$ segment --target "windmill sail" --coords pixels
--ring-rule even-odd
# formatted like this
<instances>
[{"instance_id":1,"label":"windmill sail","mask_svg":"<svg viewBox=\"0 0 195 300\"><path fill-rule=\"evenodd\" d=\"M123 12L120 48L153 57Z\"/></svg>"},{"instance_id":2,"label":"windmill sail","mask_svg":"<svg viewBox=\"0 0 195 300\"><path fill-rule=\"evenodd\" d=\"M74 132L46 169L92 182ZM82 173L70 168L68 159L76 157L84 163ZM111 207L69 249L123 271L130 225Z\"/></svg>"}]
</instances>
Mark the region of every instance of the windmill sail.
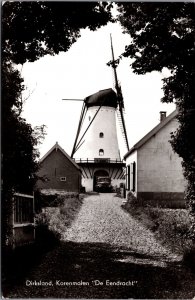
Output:
<instances>
[{"instance_id":1,"label":"windmill sail","mask_svg":"<svg viewBox=\"0 0 195 300\"><path fill-rule=\"evenodd\" d=\"M74 155L77 143L78 137L80 133L81 126L83 121L83 119L85 112L85 105L83 102L82 111L81 109L81 114L78 127L76 136L75 141L73 147L72 153L71 154L71 158L73 158L73 154Z\"/></svg>"},{"instance_id":2,"label":"windmill sail","mask_svg":"<svg viewBox=\"0 0 195 300\"><path fill-rule=\"evenodd\" d=\"M119 124L125 144L127 148L127 151L129 151L129 145L128 140L125 123L124 116L124 104L122 92L121 87L118 82L117 74L116 70L117 66L114 56L114 52L113 48L112 37L110 33L111 46L112 58L112 62L111 64L114 72L115 86L116 92L117 94L118 104L117 117L118 115Z\"/></svg>"}]
</instances>

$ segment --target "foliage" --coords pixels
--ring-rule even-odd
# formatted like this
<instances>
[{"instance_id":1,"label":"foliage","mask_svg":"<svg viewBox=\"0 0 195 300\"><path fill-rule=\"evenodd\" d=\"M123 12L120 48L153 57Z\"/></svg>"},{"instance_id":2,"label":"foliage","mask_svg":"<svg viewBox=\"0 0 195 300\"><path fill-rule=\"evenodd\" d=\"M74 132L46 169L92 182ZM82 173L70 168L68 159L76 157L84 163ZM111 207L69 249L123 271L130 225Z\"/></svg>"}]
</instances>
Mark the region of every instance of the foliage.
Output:
<instances>
[{"instance_id":1,"label":"foliage","mask_svg":"<svg viewBox=\"0 0 195 300\"><path fill-rule=\"evenodd\" d=\"M63 205L65 200L72 198L74 199L79 198L79 194L75 192L71 192L59 191L51 189L47 189L49 190L36 190L34 194L35 196L35 203L36 211L37 213L41 211L42 208L49 207L58 207Z\"/></svg>"},{"instance_id":2,"label":"foliage","mask_svg":"<svg viewBox=\"0 0 195 300\"><path fill-rule=\"evenodd\" d=\"M140 201L138 201L138 200L132 192L129 192L127 195L127 201L124 206L126 207L127 206L132 209L136 208L140 206Z\"/></svg>"},{"instance_id":3,"label":"foliage","mask_svg":"<svg viewBox=\"0 0 195 300\"><path fill-rule=\"evenodd\" d=\"M80 36L80 30L87 27L92 30L94 30L106 24L112 19L111 14L111 10L112 4L104 2L66 2L44 1L32 1L28 2L24 1L16 2L11 2L7 1L3 6L3 15L2 22L3 32L2 36L3 56L18 64L22 64L27 61L31 61L32 62L47 54L52 55L57 54L61 51L67 51L70 47Z\"/></svg>"},{"instance_id":4,"label":"foliage","mask_svg":"<svg viewBox=\"0 0 195 300\"><path fill-rule=\"evenodd\" d=\"M45 204L49 202L48 206L43 209L42 212L36 215L36 222L39 228L40 227L45 227L53 233L58 239L63 238L63 236L66 230L71 224L77 215L82 205L82 198L78 197L78 194L76 197L72 197L70 194L64 195L57 194L52 196L55 198L53 199L52 203L49 203L51 198L51 195L45 195Z\"/></svg>"},{"instance_id":5,"label":"foliage","mask_svg":"<svg viewBox=\"0 0 195 300\"><path fill-rule=\"evenodd\" d=\"M30 124L26 123L26 120L20 116L22 103L21 94L24 88L22 79L18 71L14 69L10 63L5 63L4 61L2 68L2 145L3 165L3 169L2 173L3 177L3 190L11 190L13 189L17 191L26 192L32 191L36 172L38 167L37 160L38 156L38 152L35 147L39 141L37 138L37 127L35 132ZM40 135L44 135L42 131Z\"/></svg>"},{"instance_id":6,"label":"foliage","mask_svg":"<svg viewBox=\"0 0 195 300\"><path fill-rule=\"evenodd\" d=\"M21 118L22 104L21 94L24 88L22 79L19 72L10 63L3 61L2 66L2 141L2 179L3 177L2 186L2 199L1 208L3 212L2 219L2 237L3 245L5 245L7 236L10 234L9 220L12 208L12 197L14 191L32 194L34 184L36 180L36 172L38 169L38 161L37 163L38 153L36 147L39 141L37 138L37 128L35 132L30 124L26 123L25 119ZM40 132L43 137L43 132Z\"/></svg>"},{"instance_id":7,"label":"foliage","mask_svg":"<svg viewBox=\"0 0 195 300\"><path fill-rule=\"evenodd\" d=\"M177 131L171 134L171 142L173 149L183 160L183 164L184 175L188 183L186 194L186 199L190 209L190 212L193 217L192 231L195 238L195 140L194 136L195 120L195 84L195 73L193 60L195 60L194 42L195 30L195 14L194 3L187 2L175 3L132 3L118 3L120 13L118 18L124 28L124 32L129 33L131 37L131 43L127 45L123 56L133 58L132 67L135 73L139 74L143 74L154 71L162 71L163 68L168 68L172 74L168 78L163 78L163 85L164 95L161 102L176 102L178 113L177 117L179 124Z\"/></svg>"},{"instance_id":8,"label":"foliage","mask_svg":"<svg viewBox=\"0 0 195 300\"><path fill-rule=\"evenodd\" d=\"M169 209L146 207L144 209L145 217L144 223L146 224L147 217L152 222L149 227L154 233L157 239L164 245L171 249L174 252L180 254L184 256L192 251L194 247L193 248L192 242L189 235L190 221L188 217L188 213L186 209ZM143 219L143 213L142 216Z\"/></svg>"},{"instance_id":9,"label":"foliage","mask_svg":"<svg viewBox=\"0 0 195 300\"><path fill-rule=\"evenodd\" d=\"M124 4L118 4L121 14L119 18L125 32L130 34L132 39L130 45L126 46L126 49L124 55L135 59L132 65L133 69L139 74L144 74L155 70L160 72L164 66L175 72L179 69L185 71L186 68L193 69L191 62L194 55L194 47L193 43L194 29L194 3L126 3Z\"/></svg>"}]
</instances>

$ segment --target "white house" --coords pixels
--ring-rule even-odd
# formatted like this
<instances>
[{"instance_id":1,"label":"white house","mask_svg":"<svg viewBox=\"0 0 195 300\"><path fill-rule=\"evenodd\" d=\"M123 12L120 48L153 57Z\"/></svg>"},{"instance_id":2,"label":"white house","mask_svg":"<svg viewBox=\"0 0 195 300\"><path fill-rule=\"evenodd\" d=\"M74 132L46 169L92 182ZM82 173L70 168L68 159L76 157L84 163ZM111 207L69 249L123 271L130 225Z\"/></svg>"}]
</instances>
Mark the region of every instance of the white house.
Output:
<instances>
[{"instance_id":1,"label":"white house","mask_svg":"<svg viewBox=\"0 0 195 300\"><path fill-rule=\"evenodd\" d=\"M126 164L126 182L127 196L129 191L133 192L136 197L141 201L155 206L170 207L185 207L184 198L185 181L183 176L181 163L182 159L174 152L170 143L170 133L175 131L178 126L178 122L176 118L177 112L175 109L167 118L166 116L166 112L161 112L161 122L132 147L124 157Z\"/></svg>"}]
</instances>

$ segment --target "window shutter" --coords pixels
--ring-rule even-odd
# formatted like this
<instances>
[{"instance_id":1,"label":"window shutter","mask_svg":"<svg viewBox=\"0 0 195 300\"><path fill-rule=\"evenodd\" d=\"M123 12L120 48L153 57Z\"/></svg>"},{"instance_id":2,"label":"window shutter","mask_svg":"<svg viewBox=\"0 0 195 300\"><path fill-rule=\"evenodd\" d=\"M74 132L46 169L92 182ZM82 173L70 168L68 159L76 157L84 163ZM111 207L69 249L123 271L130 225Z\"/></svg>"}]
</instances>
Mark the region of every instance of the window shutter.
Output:
<instances>
[{"instance_id":1,"label":"window shutter","mask_svg":"<svg viewBox=\"0 0 195 300\"><path fill-rule=\"evenodd\" d=\"M136 164L137 163L133 162L133 189L132 189L135 193L136 185Z\"/></svg>"},{"instance_id":2,"label":"window shutter","mask_svg":"<svg viewBox=\"0 0 195 300\"><path fill-rule=\"evenodd\" d=\"M126 189L129 190L130 190L130 166L129 164L126 168Z\"/></svg>"},{"instance_id":3,"label":"window shutter","mask_svg":"<svg viewBox=\"0 0 195 300\"><path fill-rule=\"evenodd\" d=\"M130 172L131 170L130 175L130 191L133 191L133 163L131 163Z\"/></svg>"}]
</instances>

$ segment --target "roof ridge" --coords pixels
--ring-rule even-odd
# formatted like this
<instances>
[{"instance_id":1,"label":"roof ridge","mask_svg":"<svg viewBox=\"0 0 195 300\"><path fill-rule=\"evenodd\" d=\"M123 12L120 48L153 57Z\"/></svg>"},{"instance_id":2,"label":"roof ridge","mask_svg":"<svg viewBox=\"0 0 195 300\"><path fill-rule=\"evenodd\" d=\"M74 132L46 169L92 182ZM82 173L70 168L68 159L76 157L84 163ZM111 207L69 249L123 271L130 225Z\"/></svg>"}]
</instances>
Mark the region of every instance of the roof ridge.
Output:
<instances>
[{"instance_id":1,"label":"roof ridge","mask_svg":"<svg viewBox=\"0 0 195 300\"><path fill-rule=\"evenodd\" d=\"M40 163L44 161L53 150L58 149L62 152L75 167L80 170L80 168L75 162L66 152L58 143L57 141L52 148L48 151L46 153L39 161Z\"/></svg>"}]
</instances>

